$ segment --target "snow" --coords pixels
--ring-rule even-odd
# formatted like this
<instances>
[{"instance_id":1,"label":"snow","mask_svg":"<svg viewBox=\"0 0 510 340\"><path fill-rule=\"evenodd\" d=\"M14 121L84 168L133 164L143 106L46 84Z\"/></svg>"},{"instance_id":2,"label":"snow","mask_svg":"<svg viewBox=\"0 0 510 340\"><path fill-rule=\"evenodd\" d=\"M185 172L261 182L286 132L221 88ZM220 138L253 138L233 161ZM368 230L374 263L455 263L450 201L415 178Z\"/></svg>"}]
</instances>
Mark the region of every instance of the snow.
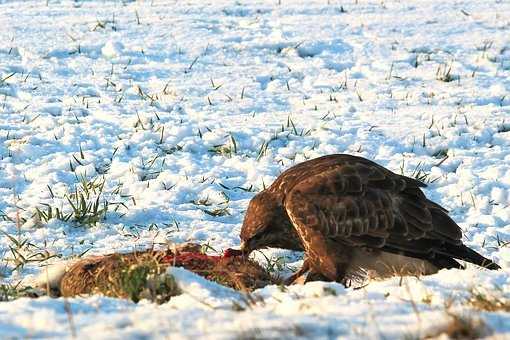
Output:
<instances>
[{"instance_id":1,"label":"snow","mask_svg":"<svg viewBox=\"0 0 510 340\"><path fill-rule=\"evenodd\" d=\"M247 304L246 296L210 284L178 268L171 271L190 292L159 306L143 301L139 304L98 296L71 299L23 298L0 303L0 331L4 337L65 337L134 338L153 337L192 338L293 337L312 338L371 338L418 337L433 333L449 320L445 304L452 298L452 311L483 319L494 338L510 337L510 315L505 311L481 312L463 302L474 288L508 299L510 295L510 131L510 3L503 1L268 1L59 1L0 1L0 231L1 276L5 284L32 279L49 264L82 254L102 254L168 243L199 242L210 244L212 252L238 246L243 214L251 197L287 168L307 159L333 153L348 153L372 159L398 173L427 175L426 195L447 208L463 230L466 244L502 265L500 272L489 272L470 266L464 271L443 271L433 276L372 282L358 291L328 282L281 288L273 286L254 292L255 302ZM50 206L71 213L68 199L81 179L105 181L101 199L110 202L106 218L93 226L80 226L73 222L33 217L37 208L44 211ZM263 255L275 259L280 257L292 267L299 266L300 254L269 248ZM19 252L27 260L20 265L13 260ZM213 309L201 300L214 302Z\"/></svg>"}]
</instances>

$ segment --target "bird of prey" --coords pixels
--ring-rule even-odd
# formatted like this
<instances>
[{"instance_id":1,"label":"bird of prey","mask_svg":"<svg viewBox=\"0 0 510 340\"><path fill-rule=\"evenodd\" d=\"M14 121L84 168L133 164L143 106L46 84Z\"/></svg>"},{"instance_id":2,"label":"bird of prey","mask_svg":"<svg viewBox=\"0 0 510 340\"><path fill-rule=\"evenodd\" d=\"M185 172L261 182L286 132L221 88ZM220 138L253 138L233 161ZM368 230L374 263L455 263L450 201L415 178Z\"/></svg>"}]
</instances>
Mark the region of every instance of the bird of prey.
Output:
<instances>
[{"instance_id":1,"label":"bird of prey","mask_svg":"<svg viewBox=\"0 0 510 340\"><path fill-rule=\"evenodd\" d=\"M443 268L464 268L457 260L462 260L490 269L500 269L498 265L464 245L461 240L462 235L460 227L450 218L443 207L427 199L421 189L425 184L415 179L399 175L367 159L345 154L334 154L303 162L283 172L271 186L256 195L250 202L244 220L240 236L242 241L241 249L246 255L259 248L272 247L305 251L305 259L302 268L291 277L291 281L305 274L318 279L337 281L345 284L367 276L382 278L394 275L408 275L431 274Z\"/></svg>"}]
</instances>

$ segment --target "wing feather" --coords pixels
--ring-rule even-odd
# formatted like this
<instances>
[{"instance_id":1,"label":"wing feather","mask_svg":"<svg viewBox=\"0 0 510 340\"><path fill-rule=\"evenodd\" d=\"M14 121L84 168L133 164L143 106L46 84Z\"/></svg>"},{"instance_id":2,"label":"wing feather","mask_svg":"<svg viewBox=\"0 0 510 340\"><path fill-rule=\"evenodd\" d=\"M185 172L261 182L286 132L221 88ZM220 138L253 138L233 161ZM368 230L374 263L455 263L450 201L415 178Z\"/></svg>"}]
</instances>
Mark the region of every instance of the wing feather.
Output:
<instances>
[{"instance_id":1,"label":"wing feather","mask_svg":"<svg viewBox=\"0 0 510 340\"><path fill-rule=\"evenodd\" d=\"M347 155L330 155L302 163L288 170L273 183L269 190L281 195L286 211L304 242L306 251L315 254L316 267L323 267L325 272L333 273L331 256L325 249L331 246L330 241L334 241L338 246L377 248L386 251L427 260L440 267L450 268L461 266L454 259L465 260L497 270L497 265L462 244L461 239L462 233L458 225L447 215L448 211L439 205L427 199L420 188L427 186L418 180L396 174L369 160ZM319 247L320 251L313 251L314 243Z\"/></svg>"},{"instance_id":2,"label":"wing feather","mask_svg":"<svg viewBox=\"0 0 510 340\"><path fill-rule=\"evenodd\" d=\"M434 251L436 239L439 245L445 242L457 244L461 235L459 227L446 214L444 209L426 199L419 187L424 185L415 180L395 174L381 167L363 162L344 162L303 179L294 185L292 190L287 194L286 202L300 202L298 211L292 208L295 204L285 204L288 213L309 220L301 226L312 226L326 237L350 245L382 248L386 247L395 251L412 251L419 254L428 254ZM415 242L426 238L427 242Z\"/></svg>"}]
</instances>

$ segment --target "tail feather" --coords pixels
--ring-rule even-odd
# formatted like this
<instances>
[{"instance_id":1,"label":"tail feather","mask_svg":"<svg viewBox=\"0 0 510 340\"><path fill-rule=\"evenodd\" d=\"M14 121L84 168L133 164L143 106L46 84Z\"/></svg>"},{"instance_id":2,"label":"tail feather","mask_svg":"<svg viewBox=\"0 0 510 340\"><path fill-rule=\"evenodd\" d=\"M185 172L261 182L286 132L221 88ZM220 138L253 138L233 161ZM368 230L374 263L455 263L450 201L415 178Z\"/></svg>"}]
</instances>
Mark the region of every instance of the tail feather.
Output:
<instances>
[{"instance_id":1,"label":"tail feather","mask_svg":"<svg viewBox=\"0 0 510 340\"><path fill-rule=\"evenodd\" d=\"M465 267L461 265L461 264L451 257L440 254L435 254L434 258L427 260L430 262L435 266L440 269L450 269L454 268L459 269L465 269Z\"/></svg>"},{"instance_id":2,"label":"tail feather","mask_svg":"<svg viewBox=\"0 0 510 340\"><path fill-rule=\"evenodd\" d=\"M394 242L385 245L381 249L388 252L422 259L428 261L441 269L459 268L460 269L464 268L457 260L466 261L491 270L496 270L501 269L501 267L489 259L484 257L475 251L462 244L446 243L435 242L431 240L420 240L415 242L415 246L413 250L407 245Z\"/></svg>"},{"instance_id":3,"label":"tail feather","mask_svg":"<svg viewBox=\"0 0 510 340\"><path fill-rule=\"evenodd\" d=\"M501 267L489 259L485 258L480 254L466 246L462 244L461 245L445 244L445 246L435 250L439 254L451 257L478 265L478 266L492 270L496 270L501 269Z\"/></svg>"}]
</instances>

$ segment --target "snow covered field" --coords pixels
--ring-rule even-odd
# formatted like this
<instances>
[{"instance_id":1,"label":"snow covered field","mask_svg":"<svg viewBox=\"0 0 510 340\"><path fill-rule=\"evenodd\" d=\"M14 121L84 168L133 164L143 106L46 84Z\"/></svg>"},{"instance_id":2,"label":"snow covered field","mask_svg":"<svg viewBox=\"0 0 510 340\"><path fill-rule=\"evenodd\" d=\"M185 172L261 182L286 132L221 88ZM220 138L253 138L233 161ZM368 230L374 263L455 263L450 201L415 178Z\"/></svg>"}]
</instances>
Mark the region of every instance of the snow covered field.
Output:
<instances>
[{"instance_id":1,"label":"snow covered field","mask_svg":"<svg viewBox=\"0 0 510 340\"><path fill-rule=\"evenodd\" d=\"M3 282L0 306L0 337L156 338L415 338L439 335L456 320L482 335L496 339L510 338L510 3L506 1L289 1L151 1L0 1L0 277ZM331 153L349 153L369 158L395 171L430 182L425 194L448 209L464 231L464 243L499 263L504 270L489 273L469 265L467 271L452 270L421 278L396 278L355 290L331 283L314 283L282 289L274 285L255 292L256 301L177 269L171 271L186 293L160 306L145 301L138 304L99 296L68 299L13 299L15 283L38 274L45 265L73 256L127 251L156 244L191 241L210 244L210 253L239 245L239 230L250 197L274 180L281 171L301 161ZM267 266L286 271L299 265L299 254L269 248Z\"/></svg>"}]
</instances>

